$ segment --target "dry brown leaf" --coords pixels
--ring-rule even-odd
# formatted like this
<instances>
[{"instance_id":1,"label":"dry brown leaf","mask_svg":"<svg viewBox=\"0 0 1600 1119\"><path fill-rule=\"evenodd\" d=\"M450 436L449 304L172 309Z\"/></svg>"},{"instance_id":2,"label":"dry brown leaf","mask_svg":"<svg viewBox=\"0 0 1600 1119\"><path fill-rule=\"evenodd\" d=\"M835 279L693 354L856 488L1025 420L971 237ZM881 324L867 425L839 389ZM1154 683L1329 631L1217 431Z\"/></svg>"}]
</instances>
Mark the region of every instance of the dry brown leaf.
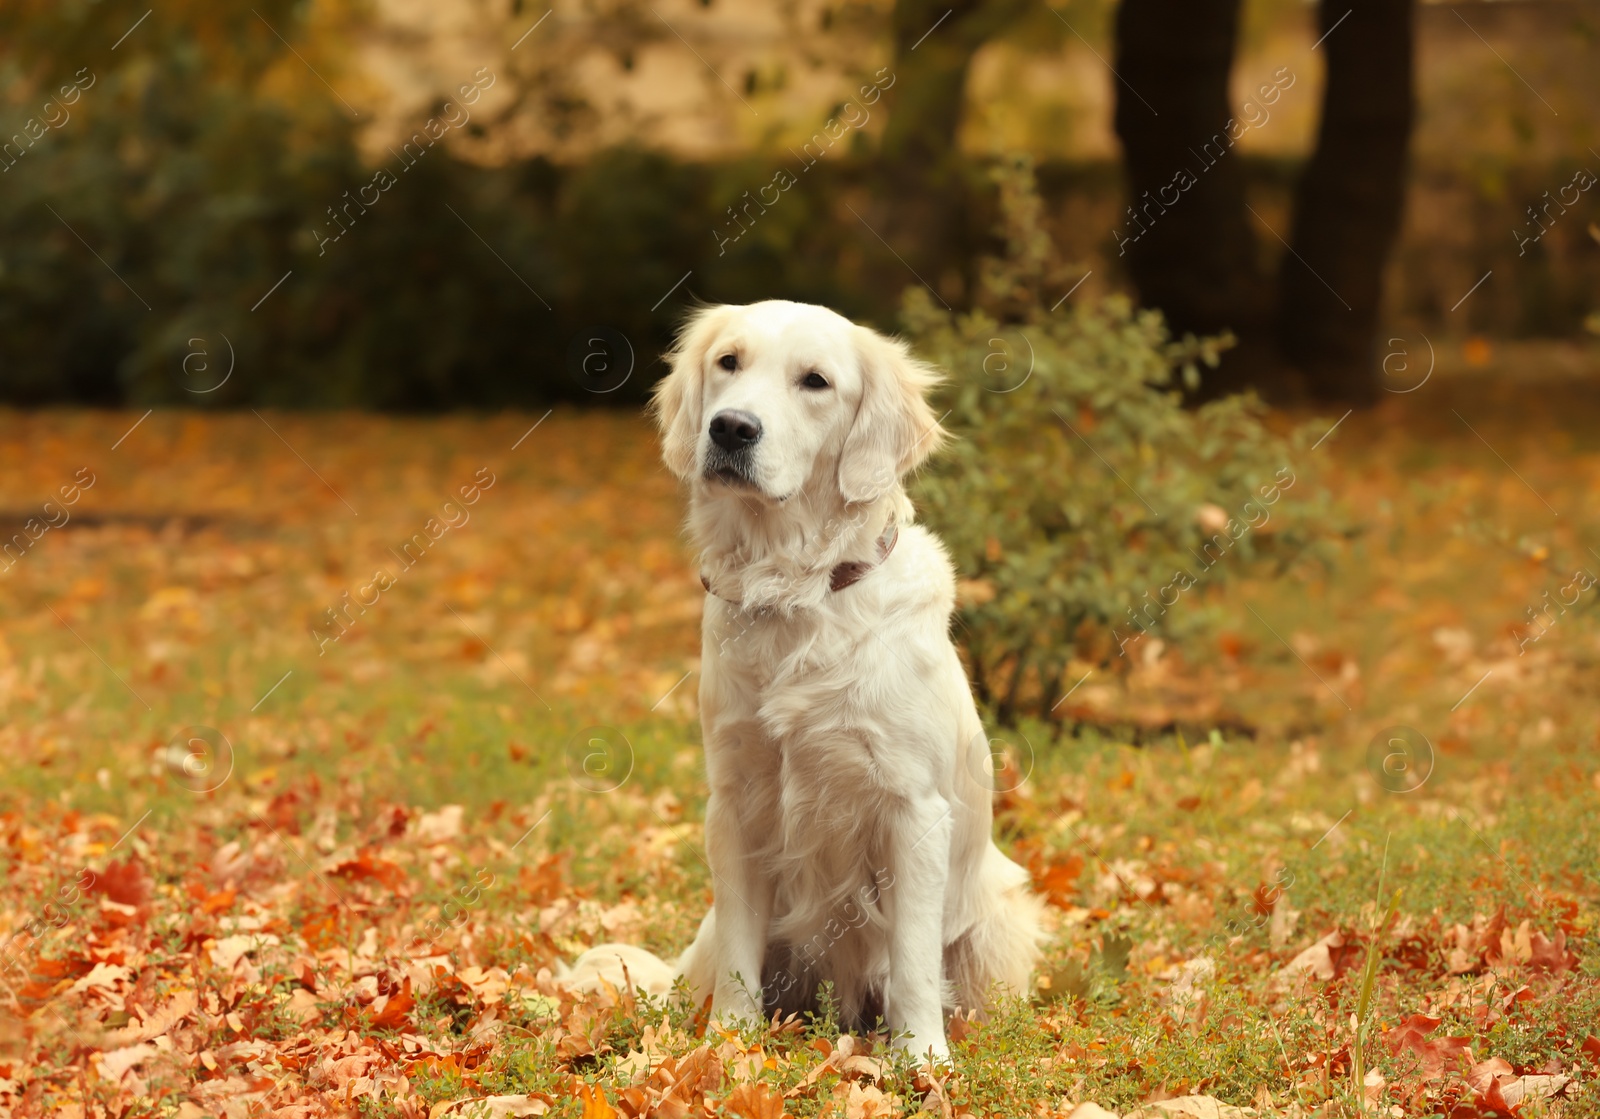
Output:
<instances>
[{"instance_id":1,"label":"dry brown leaf","mask_svg":"<svg viewBox=\"0 0 1600 1119\"><path fill-rule=\"evenodd\" d=\"M1491 1058L1473 1064L1466 1074L1467 1083L1476 1091L1485 1092L1490 1085L1500 1077L1512 1075L1512 1066L1502 1058Z\"/></svg>"},{"instance_id":2,"label":"dry brown leaf","mask_svg":"<svg viewBox=\"0 0 1600 1119\"><path fill-rule=\"evenodd\" d=\"M216 941L210 946L208 953L213 963L220 969L231 970L241 957L267 946L275 946L281 943L277 935L262 933L243 933L229 936Z\"/></svg>"},{"instance_id":3,"label":"dry brown leaf","mask_svg":"<svg viewBox=\"0 0 1600 1119\"><path fill-rule=\"evenodd\" d=\"M1299 953L1281 969L1280 976L1288 978L1310 975L1321 981L1330 981L1335 977L1337 969L1332 952L1345 946L1346 942L1341 930L1335 929Z\"/></svg>"},{"instance_id":4,"label":"dry brown leaf","mask_svg":"<svg viewBox=\"0 0 1600 1119\"><path fill-rule=\"evenodd\" d=\"M900 1115L898 1097L886 1094L876 1087L852 1081L839 1084L835 1092L835 1099L844 1106L845 1119L894 1119Z\"/></svg>"},{"instance_id":5,"label":"dry brown leaf","mask_svg":"<svg viewBox=\"0 0 1600 1119\"><path fill-rule=\"evenodd\" d=\"M1518 1107L1528 1100L1550 1098L1561 1093L1572 1078L1565 1075L1525 1075L1507 1080L1501 1079L1500 1086L1502 1097L1509 1107Z\"/></svg>"},{"instance_id":6,"label":"dry brown leaf","mask_svg":"<svg viewBox=\"0 0 1600 1119\"><path fill-rule=\"evenodd\" d=\"M737 1086L724 1102L727 1112L742 1119L788 1119L782 1096L772 1090L768 1085L757 1082L747 1082Z\"/></svg>"},{"instance_id":7,"label":"dry brown leaf","mask_svg":"<svg viewBox=\"0 0 1600 1119\"><path fill-rule=\"evenodd\" d=\"M96 1055L101 1075L114 1083L122 1079L125 1073L142 1062L155 1056L161 1051L148 1042L102 1052Z\"/></svg>"},{"instance_id":8,"label":"dry brown leaf","mask_svg":"<svg viewBox=\"0 0 1600 1119\"><path fill-rule=\"evenodd\" d=\"M107 1036L107 1041L114 1046L128 1045L151 1040L168 1032L171 1028L192 1015L198 1006L195 990L181 989L171 993L142 1019L133 1019L125 1029L110 1032Z\"/></svg>"}]
</instances>

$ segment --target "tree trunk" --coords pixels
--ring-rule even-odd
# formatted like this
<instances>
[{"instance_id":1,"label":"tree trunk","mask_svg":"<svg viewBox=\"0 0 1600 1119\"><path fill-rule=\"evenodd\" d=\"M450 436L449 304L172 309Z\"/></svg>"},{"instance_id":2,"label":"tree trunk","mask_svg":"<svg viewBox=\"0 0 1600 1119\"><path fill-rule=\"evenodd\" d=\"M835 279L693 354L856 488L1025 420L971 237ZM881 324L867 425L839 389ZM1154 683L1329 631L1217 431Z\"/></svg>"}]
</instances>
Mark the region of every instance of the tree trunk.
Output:
<instances>
[{"instance_id":1,"label":"tree trunk","mask_svg":"<svg viewBox=\"0 0 1600 1119\"><path fill-rule=\"evenodd\" d=\"M892 17L894 86L886 101L890 113L881 144L884 162L904 172L925 172L944 164L952 154L963 107L965 84L972 56L984 39L973 35L972 12L983 8L979 0L966 0L952 9L946 0L897 0Z\"/></svg>"},{"instance_id":2,"label":"tree trunk","mask_svg":"<svg viewBox=\"0 0 1600 1119\"><path fill-rule=\"evenodd\" d=\"M1176 333L1213 334L1232 329L1242 345L1225 356L1222 368L1208 374L1201 395L1216 396L1259 379L1266 372L1268 339L1267 286L1256 265L1255 240L1246 214L1244 172L1230 133L1229 85L1239 16L1239 0L1122 0L1116 16L1116 89L1115 128L1122 145L1131 205L1114 232L1122 258L1144 304L1160 308Z\"/></svg>"},{"instance_id":3,"label":"tree trunk","mask_svg":"<svg viewBox=\"0 0 1600 1119\"><path fill-rule=\"evenodd\" d=\"M881 145L883 236L902 260L888 259L893 280L902 285L922 279L945 299L960 298L961 280L952 272L974 255L970 242L988 231L967 229L962 165L956 145L972 58L979 48L1027 6L1025 0L897 0L892 15L894 83L883 100L889 115ZM907 265L918 275L907 275Z\"/></svg>"},{"instance_id":4,"label":"tree trunk","mask_svg":"<svg viewBox=\"0 0 1600 1119\"><path fill-rule=\"evenodd\" d=\"M1397 235L1403 206L1406 156L1413 119L1413 0L1322 0L1319 23L1327 71L1317 148L1298 182L1290 242L1295 252L1284 256L1279 272L1278 345L1284 357L1304 375L1307 390L1315 397L1368 403L1377 396L1379 381L1375 341L1384 267Z\"/></svg>"}]
</instances>

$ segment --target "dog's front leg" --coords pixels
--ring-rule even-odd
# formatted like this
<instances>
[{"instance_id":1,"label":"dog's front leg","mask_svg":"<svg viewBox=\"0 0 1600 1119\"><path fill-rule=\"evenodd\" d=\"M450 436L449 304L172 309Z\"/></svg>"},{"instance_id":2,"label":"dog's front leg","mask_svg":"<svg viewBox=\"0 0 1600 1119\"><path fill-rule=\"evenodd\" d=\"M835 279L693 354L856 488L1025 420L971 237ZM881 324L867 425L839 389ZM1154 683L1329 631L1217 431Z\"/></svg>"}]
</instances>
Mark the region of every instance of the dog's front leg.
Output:
<instances>
[{"instance_id":1,"label":"dog's front leg","mask_svg":"<svg viewBox=\"0 0 1600 1119\"><path fill-rule=\"evenodd\" d=\"M713 790L707 804L706 831L708 861L712 872L716 916L713 946L716 974L712 1003L713 1018L763 1018L761 978L775 885L763 865L761 840L750 831L757 821L751 819L749 789Z\"/></svg>"},{"instance_id":2,"label":"dog's front leg","mask_svg":"<svg viewBox=\"0 0 1600 1119\"><path fill-rule=\"evenodd\" d=\"M898 1044L915 1055L948 1059L942 1009L943 917L949 869L953 806L942 797L930 792L909 802L891 835L890 848L894 884L881 895L887 903L890 933L890 972L885 1008L888 1025L897 1032L905 1031Z\"/></svg>"}]
</instances>

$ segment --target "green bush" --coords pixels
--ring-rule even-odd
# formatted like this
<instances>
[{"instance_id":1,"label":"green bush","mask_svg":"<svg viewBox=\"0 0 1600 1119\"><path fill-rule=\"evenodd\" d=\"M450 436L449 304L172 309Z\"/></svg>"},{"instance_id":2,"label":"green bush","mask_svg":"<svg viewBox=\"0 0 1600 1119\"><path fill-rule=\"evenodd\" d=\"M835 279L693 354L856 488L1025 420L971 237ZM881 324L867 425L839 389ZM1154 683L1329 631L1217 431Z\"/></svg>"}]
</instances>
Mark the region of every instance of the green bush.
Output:
<instances>
[{"instance_id":1,"label":"green bush","mask_svg":"<svg viewBox=\"0 0 1600 1119\"><path fill-rule=\"evenodd\" d=\"M1285 565L1329 533L1326 499L1312 494L1308 447L1317 429L1311 424L1280 437L1265 424L1265 409L1252 394L1185 409L1175 380L1194 388L1201 366L1213 366L1229 339L1171 339L1158 311L1134 309L1121 297L1049 308L1083 270L1064 267L1041 224L1031 167L1022 161L998 169L1005 256L984 264L982 309L960 316L935 305L922 287L908 290L902 316L915 352L950 372L935 406L958 439L917 484L918 505L949 547L963 581L958 621L979 697L1003 723L1027 714L1050 717L1072 658L1122 669L1159 634L1171 640L1206 625L1211 590L1272 558Z\"/></svg>"},{"instance_id":2,"label":"green bush","mask_svg":"<svg viewBox=\"0 0 1600 1119\"><path fill-rule=\"evenodd\" d=\"M774 177L768 158L697 165L639 148L607 149L572 167L537 158L486 168L454 157L478 120L403 168L398 155L361 156L357 122L275 34L338 59L354 48L312 20L313 8L278 0L237 7L186 0L153 10L123 2L21 0L0 9L0 138L11 144L0 165L0 401L24 405L69 401L109 406L449 408L532 407L559 400L635 407L644 398L685 306L695 298L741 302L776 296L826 303L854 316L890 318L893 307L863 283L841 281L839 262L861 230L827 218L841 182L863 175L862 166L841 160L818 165L724 252L714 234L730 225L729 209ZM619 390L597 395L577 375L592 338L605 333L632 351L633 373ZM397 180L375 205L361 192L383 168ZM61 107L40 109L77 75L83 84ZM349 230L324 244L317 234L337 230L331 207L344 213Z\"/></svg>"}]
</instances>

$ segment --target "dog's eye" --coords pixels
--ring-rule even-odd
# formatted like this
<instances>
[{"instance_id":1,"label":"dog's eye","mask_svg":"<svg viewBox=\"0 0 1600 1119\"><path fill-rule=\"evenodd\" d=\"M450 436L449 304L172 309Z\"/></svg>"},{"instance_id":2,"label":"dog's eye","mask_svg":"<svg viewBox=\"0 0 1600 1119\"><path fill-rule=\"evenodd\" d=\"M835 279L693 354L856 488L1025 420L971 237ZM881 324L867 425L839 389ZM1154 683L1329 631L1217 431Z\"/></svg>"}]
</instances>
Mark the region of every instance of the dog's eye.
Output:
<instances>
[{"instance_id":1,"label":"dog's eye","mask_svg":"<svg viewBox=\"0 0 1600 1119\"><path fill-rule=\"evenodd\" d=\"M736 356L732 354L726 354L719 359L718 364L722 369L729 371L737 370L738 360Z\"/></svg>"},{"instance_id":2,"label":"dog's eye","mask_svg":"<svg viewBox=\"0 0 1600 1119\"><path fill-rule=\"evenodd\" d=\"M806 388L816 390L825 389L829 387L829 383L819 372L811 371L801 382L802 386Z\"/></svg>"}]
</instances>

